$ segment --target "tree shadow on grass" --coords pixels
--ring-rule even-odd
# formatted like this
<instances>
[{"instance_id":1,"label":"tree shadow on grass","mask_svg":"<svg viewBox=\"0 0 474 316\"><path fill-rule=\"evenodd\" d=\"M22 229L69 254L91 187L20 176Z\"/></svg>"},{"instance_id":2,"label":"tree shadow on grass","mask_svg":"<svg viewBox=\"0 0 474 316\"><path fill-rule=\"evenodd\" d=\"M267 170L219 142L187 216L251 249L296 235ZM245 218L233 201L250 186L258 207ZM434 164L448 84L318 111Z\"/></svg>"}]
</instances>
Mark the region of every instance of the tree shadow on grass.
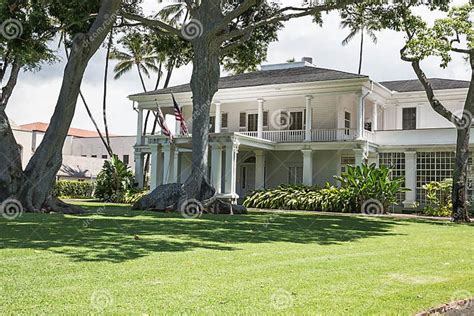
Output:
<instances>
[{"instance_id":1,"label":"tree shadow on grass","mask_svg":"<svg viewBox=\"0 0 474 316\"><path fill-rule=\"evenodd\" d=\"M228 251L240 250L244 243L261 243L284 242L300 244L309 244L330 245L395 234L393 230L394 226L405 224L400 221L359 217L318 215L314 213L251 213L247 215L230 216L222 215L205 215L198 219L186 219L177 214L168 214L148 212L140 212L110 207L105 210L83 216L74 216L27 214L13 221L0 220L0 249L22 249L47 250L68 256L74 261L95 261L122 262L142 257L155 252L166 252L189 251L200 248L213 250Z\"/></svg>"}]
</instances>

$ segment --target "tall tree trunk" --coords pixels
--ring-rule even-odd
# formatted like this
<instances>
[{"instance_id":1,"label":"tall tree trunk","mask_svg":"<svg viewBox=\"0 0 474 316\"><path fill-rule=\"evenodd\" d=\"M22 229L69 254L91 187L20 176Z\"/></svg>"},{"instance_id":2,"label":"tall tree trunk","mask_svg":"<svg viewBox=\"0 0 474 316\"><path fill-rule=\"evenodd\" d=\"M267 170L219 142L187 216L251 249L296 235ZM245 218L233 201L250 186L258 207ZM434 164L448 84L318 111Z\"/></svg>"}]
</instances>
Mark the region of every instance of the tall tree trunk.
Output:
<instances>
[{"instance_id":1,"label":"tall tree trunk","mask_svg":"<svg viewBox=\"0 0 474 316\"><path fill-rule=\"evenodd\" d=\"M194 50L193 65L193 69L191 81L191 86L193 98L192 151L192 169L190 177L186 181L184 187L189 197L202 201L207 192L203 192L204 188L209 187L209 183L207 175L208 169L208 147L210 107L214 96L218 89L218 84L220 76L220 71L219 54L211 48L205 40L193 41Z\"/></svg>"},{"instance_id":2,"label":"tall tree trunk","mask_svg":"<svg viewBox=\"0 0 474 316\"><path fill-rule=\"evenodd\" d=\"M102 0L99 12L87 34L79 34L74 37L72 51L64 72L62 85L55 109L48 128L41 143L25 169L24 174L25 178L18 192L15 196L27 211L39 211L45 208L66 212L70 210L65 208L50 196L56 175L62 164L62 150L74 113L84 73L90 59L97 51L115 22L110 18L116 16L121 4L121 0Z\"/></svg>"},{"instance_id":3,"label":"tall tree trunk","mask_svg":"<svg viewBox=\"0 0 474 316\"><path fill-rule=\"evenodd\" d=\"M361 74L361 70L363 61L363 56L364 38L364 30L362 27L361 32L360 50L359 55L359 65L358 72L359 76Z\"/></svg>"},{"instance_id":4,"label":"tall tree trunk","mask_svg":"<svg viewBox=\"0 0 474 316\"><path fill-rule=\"evenodd\" d=\"M14 89L16 86L19 74L20 71L23 65L20 63L18 59L15 59L12 65L8 81L4 87L2 87L2 92L0 98L0 107L1 109L5 109L12 94Z\"/></svg>"},{"instance_id":5,"label":"tall tree trunk","mask_svg":"<svg viewBox=\"0 0 474 316\"><path fill-rule=\"evenodd\" d=\"M110 31L109 40L107 46L106 54L105 67L104 73L103 88L103 116L104 128L107 144L110 149L111 149L110 137L109 133L107 117L107 80L109 65L109 58L111 49L113 42L113 26Z\"/></svg>"},{"instance_id":6,"label":"tall tree trunk","mask_svg":"<svg viewBox=\"0 0 474 316\"><path fill-rule=\"evenodd\" d=\"M428 99L433 110L456 125L457 129L456 157L455 166L453 173L453 183L452 200L453 204L452 217L454 222L470 222L469 215L466 203L467 187L467 171L469 155L469 150L470 130L472 123L472 117L474 113L474 53L470 55L471 73L471 78L470 85L464 106L462 115L458 117L448 110L436 96L430 83L422 69L418 60L409 60L418 78L425 90Z\"/></svg>"},{"instance_id":7,"label":"tall tree trunk","mask_svg":"<svg viewBox=\"0 0 474 316\"><path fill-rule=\"evenodd\" d=\"M0 109L0 161L1 159L0 168L0 202L1 202L16 194L21 185L23 178L22 164L21 160L20 149L15 139L7 116L4 109Z\"/></svg>"},{"instance_id":8,"label":"tall tree trunk","mask_svg":"<svg viewBox=\"0 0 474 316\"><path fill-rule=\"evenodd\" d=\"M106 140L103 135L92 113L85 97L81 90L79 90L79 95L85 108L87 113L97 132L101 141L106 149L110 157L112 157L113 153L112 148L108 145ZM69 59L69 51L68 51L66 46L65 45L65 50L66 58Z\"/></svg>"},{"instance_id":9,"label":"tall tree trunk","mask_svg":"<svg viewBox=\"0 0 474 316\"><path fill-rule=\"evenodd\" d=\"M453 176L453 191L452 193L453 209L452 217L454 222L470 222L469 213L466 201L467 187L467 170L470 153L469 149L470 137L470 131L472 124L472 118L474 114L474 53L471 53L469 57L471 68L471 78L470 85L464 106L463 115L462 128L458 128L457 135L456 155L455 168Z\"/></svg>"},{"instance_id":10,"label":"tall tree trunk","mask_svg":"<svg viewBox=\"0 0 474 316\"><path fill-rule=\"evenodd\" d=\"M469 122L468 126L463 126L462 128L458 128L457 133L456 156L453 177L452 200L453 206L453 221L458 222L470 222L466 200L467 186L467 174L469 155L469 145L471 124Z\"/></svg>"}]
</instances>

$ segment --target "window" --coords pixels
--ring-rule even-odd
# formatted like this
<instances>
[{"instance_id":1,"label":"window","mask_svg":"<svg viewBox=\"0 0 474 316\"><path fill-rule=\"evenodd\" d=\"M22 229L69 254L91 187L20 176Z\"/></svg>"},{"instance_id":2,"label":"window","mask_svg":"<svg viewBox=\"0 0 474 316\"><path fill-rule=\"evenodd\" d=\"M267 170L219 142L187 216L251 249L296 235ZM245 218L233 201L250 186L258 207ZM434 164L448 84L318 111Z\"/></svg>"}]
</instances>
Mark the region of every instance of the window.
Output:
<instances>
[{"instance_id":1,"label":"window","mask_svg":"<svg viewBox=\"0 0 474 316\"><path fill-rule=\"evenodd\" d=\"M417 201L423 204L426 202L426 191L422 188L424 184L434 181L441 181L447 178L452 178L452 172L455 162L455 152L417 152L416 157L416 166L417 178L416 195Z\"/></svg>"},{"instance_id":2,"label":"window","mask_svg":"<svg viewBox=\"0 0 474 316\"><path fill-rule=\"evenodd\" d=\"M250 131L257 131L258 121L258 114L248 114L248 126L247 130Z\"/></svg>"},{"instance_id":3,"label":"window","mask_svg":"<svg viewBox=\"0 0 474 316\"><path fill-rule=\"evenodd\" d=\"M109 157L106 155L102 155L102 159L107 159Z\"/></svg>"},{"instance_id":4,"label":"window","mask_svg":"<svg viewBox=\"0 0 474 316\"><path fill-rule=\"evenodd\" d=\"M355 165L355 157L353 156L341 156L341 174L347 172L347 166L350 165Z\"/></svg>"},{"instance_id":5,"label":"window","mask_svg":"<svg viewBox=\"0 0 474 316\"><path fill-rule=\"evenodd\" d=\"M239 127L241 128L245 128L246 126L246 113L242 112L241 114L240 112L239 123Z\"/></svg>"},{"instance_id":6,"label":"window","mask_svg":"<svg viewBox=\"0 0 474 316\"><path fill-rule=\"evenodd\" d=\"M401 152L394 152L390 153L379 153L379 166L383 166L388 167L392 170L391 176L392 178L397 177L405 177L405 154ZM397 195L397 202L402 203L405 199L405 193L400 191Z\"/></svg>"},{"instance_id":7,"label":"window","mask_svg":"<svg viewBox=\"0 0 474 316\"><path fill-rule=\"evenodd\" d=\"M210 116L209 131L210 133L214 133L215 131L215 116Z\"/></svg>"},{"instance_id":8,"label":"window","mask_svg":"<svg viewBox=\"0 0 474 316\"><path fill-rule=\"evenodd\" d=\"M242 169L242 189L246 189L246 179L247 171L247 167L243 166Z\"/></svg>"},{"instance_id":9,"label":"window","mask_svg":"<svg viewBox=\"0 0 474 316\"><path fill-rule=\"evenodd\" d=\"M81 155L81 157L87 157L87 155Z\"/></svg>"},{"instance_id":10,"label":"window","mask_svg":"<svg viewBox=\"0 0 474 316\"><path fill-rule=\"evenodd\" d=\"M403 122L402 120L403 127L402 125L403 130L412 130L416 129L416 108L414 107L412 108L404 108L403 107L402 112Z\"/></svg>"},{"instance_id":11,"label":"window","mask_svg":"<svg viewBox=\"0 0 474 316\"><path fill-rule=\"evenodd\" d=\"M221 127L224 128L228 128L228 113L222 113Z\"/></svg>"},{"instance_id":12,"label":"window","mask_svg":"<svg viewBox=\"0 0 474 316\"><path fill-rule=\"evenodd\" d=\"M127 165L129 164L129 155L123 155L123 163Z\"/></svg>"},{"instance_id":13,"label":"window","mask_svg":"<svg viewBox=\"0 0 474 316\"><path fill-rule=\"evenodd\" d=\"M288 183L291 184L300 184L302 183L303 175L303 167L295 166L291 166L288 168L289 174L289 179Z\"/></svg>"},{"instance_id":14,"label":"window","mask_svg":"<svg viewBox=\"0 0 474 316\"><path fill-rule=\"evenodd\" d=\"M97 155L91 155L92 158L97 158Z\"/></svg>"},{"instance_id":15,"label":"window","mask_svg":"<svg viewBox=\"0 0 474 316\"><path fill-rule=\"evenodd\" d=\"M348 135L350 134L351 122L351 113L346 111L344 115L344 120L345 134Z\"/></svg>"},{"instance_id":16,"label":"window","mask_svg":"<svg viewBox=\"0 0 474 316\"><path fill-rule=\"evenodd\" d=\"M290 123L289 130L303 130L303 112L290 112Z\"/></svg>"},{"instance_id":17,"label":"window","mask_svg":"<svg viewBox=\"0 0 474 316\"><path fill-rule=\"evenodd\" d=\"M268 111L265 111L263 114L263 125L264 127L268 127Z\"/></svg>"}]
</instances>

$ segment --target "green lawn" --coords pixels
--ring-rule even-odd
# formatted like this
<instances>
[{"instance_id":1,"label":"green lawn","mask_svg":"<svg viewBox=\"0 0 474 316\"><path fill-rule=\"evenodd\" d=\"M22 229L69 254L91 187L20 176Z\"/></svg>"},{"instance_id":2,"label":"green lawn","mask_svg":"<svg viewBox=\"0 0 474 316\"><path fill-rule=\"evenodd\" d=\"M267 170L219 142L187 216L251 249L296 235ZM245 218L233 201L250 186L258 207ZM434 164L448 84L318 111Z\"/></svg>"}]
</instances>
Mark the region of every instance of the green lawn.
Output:
<instances>
[{"instance_id":1,"label":"green lawn","mask_svg":"<svg viewBox=\"0 0 474 316\"><path fill-rule=\"evenodd\" d=\"M124 207L108 206L101 214L78 216L27 214L11 222L0 218L0 314L87 314L94 313L117 314L275 314L409 314L474 292L474 226L449 224L445 222L430 222L307 213L273 213L253 212L244 216L204 216L199 219L184 219L180 215L132 211ZM87 204L92 212L99 206Z\"/></svg>"}]
</instances>

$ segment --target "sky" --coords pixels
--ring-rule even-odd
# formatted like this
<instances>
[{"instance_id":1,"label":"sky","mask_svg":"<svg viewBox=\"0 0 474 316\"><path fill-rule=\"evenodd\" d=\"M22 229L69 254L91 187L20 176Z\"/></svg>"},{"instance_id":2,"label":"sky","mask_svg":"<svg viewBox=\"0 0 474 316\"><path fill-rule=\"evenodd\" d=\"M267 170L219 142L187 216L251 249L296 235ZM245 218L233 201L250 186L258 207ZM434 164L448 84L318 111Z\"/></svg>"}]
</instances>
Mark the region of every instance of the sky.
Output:
<instances>
[{"instance_id":1,"label":"sky","mask_svg":"<svg viewBox=\"0 0 474 316\"><path fill-rule=\"evenodd\" d=\"M281 63L292 58L312 57L316 66L357 73L359 42L357 38L345 47L340 44L348 33L347 29L340 29L340 19L337 11L324 15L324 23L322 27L313 23L310 17L288 21L279 33L279 40L270 45L266 64ZM10 120L17 124L25 124L33 122L48 122L53 112L60 89L65 62L64 57L61 62L51 65L44 65L40 71L33 73L29 72L21 73L18 83L7 109ZM377 32L378 40L377 44L366 41L362 73L377 81L414 79L415 75L409 63L401 61L399 51L403 46L404 39L402 34L391 31ZM116 135L134 135L136 131L136 114L132 108L132 103L126 96L142 91L136 72L132 72L118 80L113 80L113 73L109 73L108 100L108 117L110 133ZM92 109L94 116L102 128L102 106L105 53L102 48L90 61L82 86L82 90ZM470 79L470 68L462 57L456 56L446 69L439 68L439 59L431 58L422 63L423 68L429 77L435 77L466 80ZM94 128L80 99L77 105L72 127L94 130ZM173 74L170 86L189 82L191 74L192 64L176 70ZM428 23L444 15L421 8L418 12ZM143 5L146 13L156 12L159 8L156 0L145 0ZM150 88L154 85L155 78L151 78L147 83ZM294 0L282 0L283 4L298 3ZM461 4L468 1L454 0L454 4ZM112 61L111 68L115 65Z\"/></svg>"}]
</instances>

